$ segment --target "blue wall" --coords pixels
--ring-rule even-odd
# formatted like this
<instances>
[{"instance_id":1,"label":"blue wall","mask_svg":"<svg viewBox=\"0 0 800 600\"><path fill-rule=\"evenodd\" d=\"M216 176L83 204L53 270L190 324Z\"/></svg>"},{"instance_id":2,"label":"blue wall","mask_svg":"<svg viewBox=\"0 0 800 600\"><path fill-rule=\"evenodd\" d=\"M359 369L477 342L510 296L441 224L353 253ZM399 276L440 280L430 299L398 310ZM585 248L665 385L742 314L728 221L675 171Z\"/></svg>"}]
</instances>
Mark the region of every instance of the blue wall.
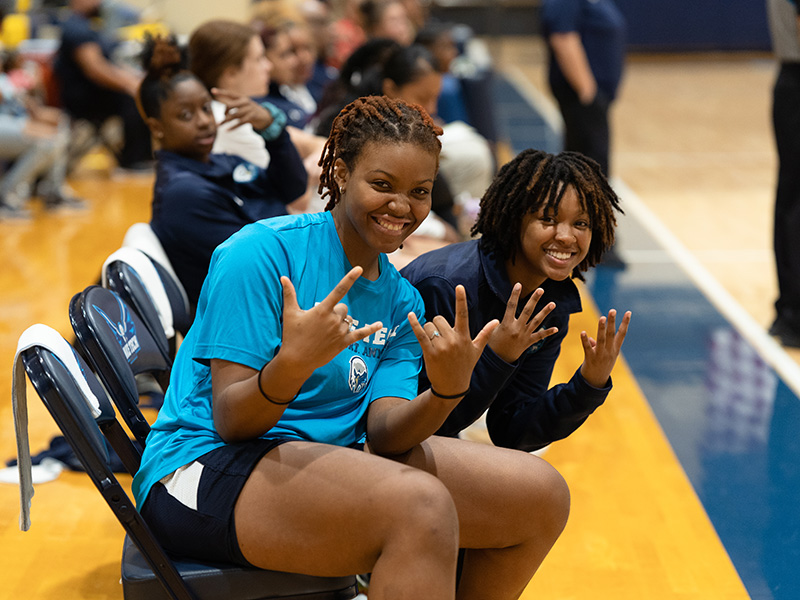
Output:
<instances>
[{"instance_id":1,"label":"blue wall","mask_svg":"<svg viewBox=\"0 0 800 600\"><path fill-rule=\"evenodd\" d=\"M614 0L628 21L628 37L630 50L677 51L740 50L769 50L770 44L766 13L766 0Z\"/></svg>"}]
</instances>

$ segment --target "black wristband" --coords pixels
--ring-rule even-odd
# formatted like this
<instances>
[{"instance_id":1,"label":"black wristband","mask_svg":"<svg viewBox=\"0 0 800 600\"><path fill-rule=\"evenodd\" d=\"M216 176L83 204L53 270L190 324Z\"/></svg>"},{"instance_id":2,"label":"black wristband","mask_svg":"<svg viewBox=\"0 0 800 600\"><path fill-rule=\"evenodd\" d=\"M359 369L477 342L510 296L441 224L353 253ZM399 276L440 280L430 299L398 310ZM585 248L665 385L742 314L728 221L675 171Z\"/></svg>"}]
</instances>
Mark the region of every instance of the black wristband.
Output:
<instances>
[{"instance_id":1,"label":"black wristband","mask_svg":"<svg viewBox=\"0 0 800 600\"><path fill-rule=\"evenodd\" d=\"M471 388L469 387L463 392L457 394L451 395L444 395L439 393L435 391L435 390L431 385L430 390L433 395L439 398L446 399L455 399L467 395L470 391Z\"/></svg>"},{"instance_id":2,"label":"black wristband","mask_svg":"<svg viewBox=\"0 0 800 600\"><path fill-rule=\"evenodd\" d=\"M276 405L283 406L289 405L291 403L296 399L299 394L299 392L293 397L287 401L277 401L267 395L262 386L261 381L261 376L264 369L269 363L266 363L259 371L257 378L258 387L260 392L265 399L271 403Z\"/></svg>"}]
</instances>

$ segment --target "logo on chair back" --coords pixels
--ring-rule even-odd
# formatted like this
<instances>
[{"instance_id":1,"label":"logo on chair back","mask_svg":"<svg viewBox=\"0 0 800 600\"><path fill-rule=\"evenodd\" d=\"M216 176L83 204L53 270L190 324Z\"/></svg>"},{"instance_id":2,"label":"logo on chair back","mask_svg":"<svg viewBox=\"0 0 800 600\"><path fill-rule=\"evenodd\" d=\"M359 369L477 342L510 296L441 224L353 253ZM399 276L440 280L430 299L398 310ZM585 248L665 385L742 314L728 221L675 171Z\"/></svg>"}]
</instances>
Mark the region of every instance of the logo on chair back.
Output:
<instances>
[{"instance_id":1,"label":"logo on chair back","mask_svg":"<svg viewBox=\"0 0 800 600\"><path fill-rule=\"evenodd\" d=\"M113 333L117 342L120 346L127 361L132 364L137 359L140 349L140 345L136 334L134 321L123 303L117 298L120 310L120 317L119 321L112 320L101 308L93 304L92 307L97 313L101 315L106 322Z\"/></svg>"},{"instance_id":2,"label":"logo on chair back","mask_svg":"<svg viewBox=\"0 0 800 600\"><path fill-rule=\"evenodd\" d=\"M360 356L353 356L350 360L349 378L348 379L349 386L352 392L357 394L363 390L368 381L368 373L366 364Z\"/></svg>"}]
</instances>

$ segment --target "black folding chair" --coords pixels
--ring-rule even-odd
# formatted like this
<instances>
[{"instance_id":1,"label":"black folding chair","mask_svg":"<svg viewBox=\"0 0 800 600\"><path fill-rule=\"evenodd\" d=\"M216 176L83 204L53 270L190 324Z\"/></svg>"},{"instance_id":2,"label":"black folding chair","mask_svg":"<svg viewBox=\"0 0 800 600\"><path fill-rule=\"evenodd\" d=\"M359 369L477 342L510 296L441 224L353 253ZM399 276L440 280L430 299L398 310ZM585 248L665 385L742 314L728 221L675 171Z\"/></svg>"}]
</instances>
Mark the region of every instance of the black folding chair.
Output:
<instances>
[{"instance_id":1,"label":"black folding chair","mask_svg":"<svg viewBox=\"0 0 800 600\"><path fill-rule=\"evenodd\" d=\"M69 307L70 320L79 345L92 369L98 375L134 436L143 448L150 428L140 409L136 375L151 374L164 392L167 387L172 364L163 330L154 336L139 316L116 293L93 284L73 297Z\"/></svg>"},{"instance_id":2,"label":"black folding chair","mask_svg":"<svg viewBox=\"0 0 800 600\"><path fill-rule=\"evenodd\" d=\"M158 238L153 231L149 223L140 222L132 225L127 230L123 240L122 247L128 247L140 250L153 260L160 268L170 275L171 282L167 286L173 289L169 291L172 302L172 294L177 293L181 305L176 310L187 314L189 319L186 327L191 324L192 310L186 292ZM185 331L178 326L179 331L185 335Z\"/></svg>"},{"instance_id":3,"label":"black folding chair","mask_svg":"<svg viewBox=\"0 0 800 600\"><path fill-rule=\"evenodd\" d=\"M179 281L163 266L144 252L133 247L123 247L111 254L105 261L102 271L102 285L118 294L142 319L157 342L161 342L164 335L169 345L168 352L170 357L174 357L177 347L178 333L185 335L192 321Z\"/></svg>"},{"instance_id":4,"label":"black folding chair","mask_svg":"<svg viewBox=\"0 0 800 600\"><path fill-rule=\"evenodd\" d=\"M355 577L318 577L234 566L173 559L165 552L108 465L108 455L104 437L135 471L139 459L138 451L120 425L106 393L80 356L67 346L77 359L78 369L67 368L68 357L60 357L46 344L41 346L34 343L21 352L25 370L31 382L91 479L127 533L121 567L124 599L129 600L193 599L202 600L222 599L237 600L342 600L354 598L357 593ZM81 386L85 389L87 384L93 398L87 398Z\"/></svg>"}]
</instances>

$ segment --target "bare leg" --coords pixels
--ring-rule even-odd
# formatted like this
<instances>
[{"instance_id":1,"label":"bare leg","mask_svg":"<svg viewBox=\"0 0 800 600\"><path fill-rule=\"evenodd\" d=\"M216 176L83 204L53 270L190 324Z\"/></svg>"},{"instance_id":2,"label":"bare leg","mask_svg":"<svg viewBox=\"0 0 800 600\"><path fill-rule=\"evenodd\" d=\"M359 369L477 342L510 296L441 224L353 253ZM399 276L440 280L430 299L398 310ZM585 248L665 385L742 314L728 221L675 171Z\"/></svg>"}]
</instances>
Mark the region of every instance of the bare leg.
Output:
<instances>
[{"instance_id":1,"label":"bare leg","mask_svg":"<svg viewBox=\"0 0 800 600\"><path fill-rule=\"evenodd\" d=\"M458 594L459 600L502 600L518 598L564 528L569 510L569 491L561 475L546 462L527 453L454 439L434 436L400 459L403 463L432 473L445 485L452 495L458 514L461 547L467 548Z\"/></svg>"},{"instance_id":2,"label":"bare leg","mask_svg":"<svg viewBox=\"0 0 800 600\"><path fill-rule=\"evenodd\" d=\"M414 599L449 600L455 598L455 570L458 542L458 524L455 506L445 486L428 473L360 451L304 442L288 442L271 451L259 462L242 491L235 509L236 530L242 552L249 561L264 568L320 575L340 575L371 571L370 600L395 600Z\"/></svg>"}]
</instances>

